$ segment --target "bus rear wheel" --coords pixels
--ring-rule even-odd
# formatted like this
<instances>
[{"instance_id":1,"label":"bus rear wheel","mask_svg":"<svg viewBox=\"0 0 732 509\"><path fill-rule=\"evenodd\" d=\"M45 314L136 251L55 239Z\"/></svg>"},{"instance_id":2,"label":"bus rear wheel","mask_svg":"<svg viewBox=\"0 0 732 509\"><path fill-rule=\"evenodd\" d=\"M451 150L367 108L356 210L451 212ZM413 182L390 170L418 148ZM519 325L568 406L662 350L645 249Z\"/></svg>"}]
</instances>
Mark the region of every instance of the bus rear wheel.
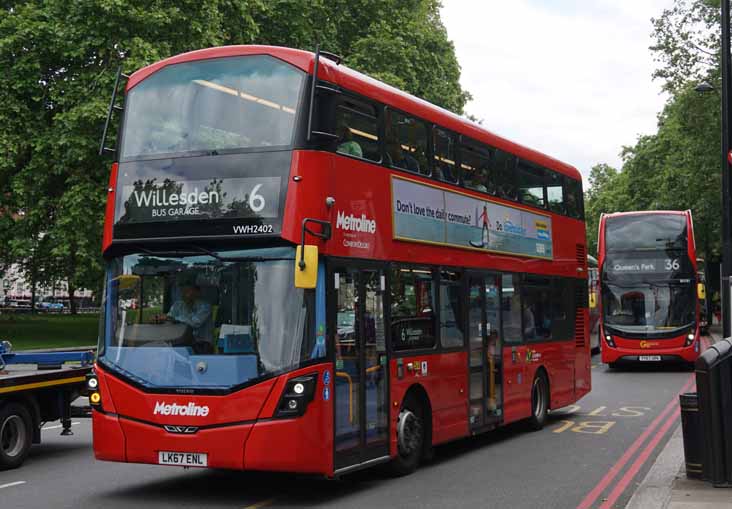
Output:
<instances>
[{"instance_id":1,"label":"bus rear wheel","mask_svg":"<svg viewBox=\"0 0 732 509\"><path fill-rule=\"evenodd\" d=\"M410 474L416 469L419 464L424 446L425 432L423 407L412 397L407 397L404 402L397 421L397 456L389 463L389 469L392 474L399 476Z\"/></svg>"},{"instance_id":2,"label":"bus rear wheel","mask_svg":"<svg viewBox=\"0 0 732 509\"><path fill-rule=\"evenodd\" d=\"M30 414L24 406L16 403L10 403L0 408L0 470L10 469L19 467L28 455L32 441L32 422Z\"/></svg>"},{"instance_id":3,"label":"bus rear wheel","mask_svg":"<svg viewBox=\"0 0 732 509\"><path fill-rule=\"evenodd\" d=\"M528 421L530 429L535 430L541 430L546 422L549 404L549 388L547 378L543 371L538 371L532 384L532 393L531 397L532 407L532 414Z\"/></svg>"}]
</instances>

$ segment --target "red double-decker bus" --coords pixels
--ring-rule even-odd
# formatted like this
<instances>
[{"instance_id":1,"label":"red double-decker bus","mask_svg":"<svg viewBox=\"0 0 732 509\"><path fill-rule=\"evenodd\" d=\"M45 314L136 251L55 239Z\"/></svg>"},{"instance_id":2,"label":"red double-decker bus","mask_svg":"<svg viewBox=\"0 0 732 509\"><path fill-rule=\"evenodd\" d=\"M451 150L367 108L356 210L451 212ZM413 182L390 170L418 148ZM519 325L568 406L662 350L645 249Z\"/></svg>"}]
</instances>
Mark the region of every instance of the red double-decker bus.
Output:
<instances>
[{"instance_id":1,"label":"red double-decker bus","mask_svg":"<svg viewBox=\"0 0 732 509\"><path fill-rule=\"evenodd\" d=\"M549 410L573 403L590 390L585 230L580 174L573 167L507 140L453 114L340 65L334 57L278 47L238 46L202 50L176 56L137 71L127 81L116 163L112 166L104 240L107 276L96 376L91 378L95 456L101 460L219 468L314 473L329 477L388 461L396 473L410 473L434 445L523 420L540 429Z\"/></svg>"},{"instance_id":2,"label":"red double-decker bus","mask_svg":"<svg viewBox=\"0 0 732 509\"><path fill-rule=\"evenodd\" d=\"M612 367L625 362L660 362L677 361L693 363L699 355L700 345L699 305L697 291L697 264L691 211L648 211L607 214L601 217L598 244L601 285L601 311L602 361Z\"/></svg>"}]
</instances>

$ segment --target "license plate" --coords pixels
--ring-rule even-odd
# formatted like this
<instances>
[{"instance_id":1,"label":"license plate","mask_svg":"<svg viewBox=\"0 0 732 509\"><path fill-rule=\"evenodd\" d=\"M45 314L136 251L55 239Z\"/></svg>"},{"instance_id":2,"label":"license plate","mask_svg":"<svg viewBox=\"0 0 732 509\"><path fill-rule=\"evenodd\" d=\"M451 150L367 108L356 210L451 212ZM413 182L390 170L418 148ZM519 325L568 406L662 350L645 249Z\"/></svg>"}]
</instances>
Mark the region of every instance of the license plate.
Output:
<instances>
[{"instance_id":1,"label":"license plate","mask_svg":"<svg viewBox=\"0 0 732 509\"><path fill-rule=\"evenodd\" d=\"M205 453L179 452L159 451L159 464L164 465L189 466L192 467L207 467L207 454Z\"/></svg>"},{"instance_id":2,"label":"license plate","mask_svg":"<svg viewBox=\"0 0 732 509\"><path fill-rule=\"evenodd\" d=\"M639 361L652 361L656 362L661 361L661 356L659 355L643 355L639 356Z\"/></svg>"}]
</instances>

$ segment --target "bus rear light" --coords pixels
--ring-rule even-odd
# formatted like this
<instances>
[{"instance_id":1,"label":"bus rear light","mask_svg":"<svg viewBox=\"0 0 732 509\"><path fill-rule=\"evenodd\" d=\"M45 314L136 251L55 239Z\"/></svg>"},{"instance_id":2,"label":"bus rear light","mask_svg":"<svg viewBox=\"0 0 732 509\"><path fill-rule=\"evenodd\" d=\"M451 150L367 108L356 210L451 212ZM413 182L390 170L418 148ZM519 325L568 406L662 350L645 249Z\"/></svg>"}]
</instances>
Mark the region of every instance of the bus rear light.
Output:
<instances>
[{"instance_id":1,"label":"bus rear light","mask_svg":"<svg viewBox=\"0 0 732 509\"><path fill-rule=\"evenodd\" d=\"M275 417L281 417L283 418L300 416L304 414L309 403L313 400L317 383L317 373L299 377L289 380L281 397Z\"/></svg>"}]
</instances>

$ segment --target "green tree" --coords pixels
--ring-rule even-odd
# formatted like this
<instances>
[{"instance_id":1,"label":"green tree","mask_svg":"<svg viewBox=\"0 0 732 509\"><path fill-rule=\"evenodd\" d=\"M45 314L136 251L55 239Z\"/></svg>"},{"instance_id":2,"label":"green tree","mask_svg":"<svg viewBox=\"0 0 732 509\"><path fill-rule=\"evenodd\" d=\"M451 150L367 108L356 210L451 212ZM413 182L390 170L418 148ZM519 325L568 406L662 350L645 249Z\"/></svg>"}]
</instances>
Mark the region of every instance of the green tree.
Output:
<instances>
[{"instance_id":1,"label":"green tree","mask_svg":"<svg viewBox=\"0 0 732 509\"><path fill-rule=\"evenodd\" d=\"M324 49L342 56L346 65L461 115L470 95L459 85L460 69L455 53L439 14L441 3L436 0L275 0L268 2L255 16L259 31L258 41L262 43L312 49L316 41Z\"/></svg>"},{"instance_id":2,"label":"green tree","mask_svg":"<svg viewBox=\"0 0 732 509\"><path fill-rule=\"evenodd\" d=\"M323 48L343 55L346 64L461 114L468 95L459 85L460 68L440 17L438 0L208 0L204 2L189 0L76 0L25 0L4 2L0 8L0 70L0 139L0 266L22 261L27 274L49 281L66 280L71 291L80 287L98 289L101 283L101 236L109 163L97 155L99 138L117 68L130 72L169 56L194 49L229 44L270 44L312 49L317 41ZM114 142L115 130L113 125L110 143Z\"/></svg>"},{"instance_id":3,"label":"green tree","mask_svg":"<svg viewBox=\"0 0 732 509\"><path fill-rule=\"evenodd\" d=\"M623 167L619 172L593 169L590 188L586 194L588 217L588 244L596 247L596 223L601 213L628 210L692 210L698 252L709 260L716 259L720 254L721 166L719 94L700 94L693 89L701 81L708 81L718 87L719 51L719 0L676 0L672 7L653 20L655 43L651 48L658 66L654 76L661 81L670 98L658 118L657 133L639 137L634 146L622 148Z\"/></svg>"}]
</instances>

